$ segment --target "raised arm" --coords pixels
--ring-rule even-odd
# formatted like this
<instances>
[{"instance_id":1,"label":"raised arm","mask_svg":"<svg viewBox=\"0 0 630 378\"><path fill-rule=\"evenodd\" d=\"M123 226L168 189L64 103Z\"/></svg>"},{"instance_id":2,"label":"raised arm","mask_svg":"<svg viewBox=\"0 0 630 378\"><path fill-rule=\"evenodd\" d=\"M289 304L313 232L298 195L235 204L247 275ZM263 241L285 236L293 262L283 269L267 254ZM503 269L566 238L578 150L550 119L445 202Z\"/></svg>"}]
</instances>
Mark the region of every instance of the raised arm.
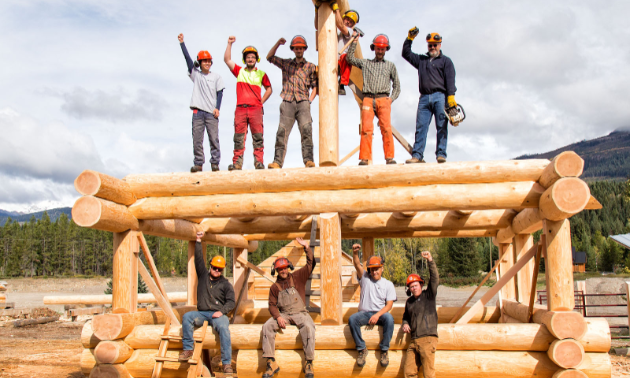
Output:
<instances>
[{"instance_id":1,"label":"raised arm","mask_svg":"<svg viewBox=\"0 0 630 378\"><path fill-rule=\"evenodd\" d=\"M353 264L356 270L357 274L357 279L361 281L361 278L365 272L359 258L359 251L361 250L361 246L359 244L355 244L352 246L353 252Z\"/></svg>"},{"instance_id":2,"label":"raised arm","mask_svg":"<svg viewBox=\"0 0 630 378\"><path fill-rule=\"evenodd\" d=\"M359 59L355 57L355 52L357 44L357 39L355 38L351 44L348 50L346 58L347 62L351 65L362 69L363 67L364 59ZM354 34L355 36L356 34L356 30Z\"/></svg>"},{"instance_id":3,"label":"raised arm","mask_svg":"<svg viewBox=\"0 0 630 378\"><path fill-rule=\"evenodd\" d=\"M193 61L190 56L185 45L184 40L184 36L181 32L178 36L178 41L179 39L181 49L186 61L188 68L189 75L192 72L194 65Z\"/></svg>"},{"instance_id":4,"label":"raised arm","mask_svg":"<svg viewBox=\"0 0 630 378\"><path fill-rule=\"evenodd\" d=\"M207 279L209 273L208 272L203 256L202 239L206 232L201 231L196 233L197 239L195 246L195 264L196 272L198 279Z\"/></svg>"},{"instance_id":5,"label":"raised arm","mask_svg":"<svg viewBox=\"0 0 630 378\"><path fill-rule=\"evenodd\" d=\"M433 297L436 297L439 284L439 275L436 263L434 261L430 252L426 251L421 252L423 258L427 259L430 274L428 290L432 293Z\"/></svg>"},{"instance_id":6,"label":"raised arm","mask_svg":"<svg viewBox=\"0 0 630 378\"><path fill-rule=\"evenodd\" d=\"M306 256L306 262L305 266L304 266L293 273L294 277L304 280L308 279L314 269L316 264L313 251L308 244L301 238L297 238L296 241L299 244L304 248Z\"/></svg>"},{"instance_id":7,"label":"raised arm","mask_svg":"<svg viewBox=\"0 0 630 378\"><path fill-rule=\"evenodd\" d=\"M418 67L419 69L420 59L420 55L416 54L412 52L411 48L413 41L413 40L408 37L403 44L402 57L417 69Z\"/></svg>"},{"instance_id":8,"label":"raised arm","mask_svg":"<svg viewBox=\"0 0 630 378\"><path fill-rule=\"evenodd\" d=\"M224 61L230 70L230 71L234 71L235 64L232 60L231 55L231 51L232 45L235 41L236 40L234 36L230 36L228 39L228 42L224 56Z\"/></svg>"},{"instance_id":9,"label":"raised arm","mask_svg":"<svg viewBox=\"0 0 630 378\"><path fill-rule=\"evenodd\" d=\"M286 43L286 39L282 38L281 37L271 49L268 53L266 59L269 61L274 57L280 45L284 45Z\"/></svg>"}]
</instances>

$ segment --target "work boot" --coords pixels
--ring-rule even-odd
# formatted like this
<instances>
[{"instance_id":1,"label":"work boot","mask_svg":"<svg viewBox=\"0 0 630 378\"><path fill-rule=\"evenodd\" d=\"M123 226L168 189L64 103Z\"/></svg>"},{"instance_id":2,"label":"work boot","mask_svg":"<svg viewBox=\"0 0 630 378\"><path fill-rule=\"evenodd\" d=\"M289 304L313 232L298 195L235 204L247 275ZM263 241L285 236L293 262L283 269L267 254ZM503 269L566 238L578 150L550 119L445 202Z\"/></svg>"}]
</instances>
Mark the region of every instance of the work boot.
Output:
<instances>
[{"instance_id":1,"label":"work boot","mask_svg":"<svg viewBox=\"0 0 630 378\"><path fill-rule=\"evenodd\" d=\"M268 169L279 169L282 167L279 164L274 161L274 162L269 164L268 167Z\"/></svg>"},{"instance_id":2,"label":"work boot","mask_svg":"<svg viewBox=\"0 0 630 378\"><path fill-rule=\"evenodd\" d=\"M426 162L422 159L419 159L415 157L412 157L412 158L405 161L406 164L424 163Z\"/></svg>"},{"instance_id":3,"label":"work boot","mask_svg":"<svg viewBox=\"0 0 630 378\"><path fill-rule=\"evenodd\" d=\"M242 166L238 164L231 164L228 166L228 170L230 171L237 170L241 170L242 168Z\"/></svg>"},{"instance_id":4,"label":"work boot","mask_svg":"<svg viewBox=\"0 0 630 378\"><path fill-rule=\"evenodd\" d=\"M437 158L437 162L441 164L441 163L445 163L446 162L446 158L442 156L438 156Z\"/></svg>"},{"instance_id":5,"label":"work boot","mask_svg":"<svg viewBox=\"0 0 630 378\"><path fill-rule=\"evenodd\" d=\"M389 363L388 352L389 351L381 351L380 362L381 366L383 367L387 367Z\"/></svg>"},{"instance_id":6,"label":"work boot","mask_svg":"<svg viewBox=\"0 0 630 378\"><path fill-rule=\"evenodd\" d=\"M219 165L217 164L211 164L211 167L212 171L220 171Z\"/></svg>"},{"instance_id":7,"label":"work boot","mask_svg":"<svg viewBox=\"0 0 630 378\"><path fill-rule=\"evenodd\" d=\"M263 378L272 378L275 374L279 372L280 369L276 361L271 359L267 359L267 364L265 373L263 374Z\"/></svg>"},{"instance_id":8,"label":"work boot","mask_svg":"<svg viewBox=\"0 0 630 378\"><path fill-rule=\"evenodd\" d=\"M254 163L255 169L265 169L264 164L261 162L257 161Z\"/></svg>"},{"instance_id":9,"label":"work boot","mask_svg":"<svg viewBox=\"0 0 630 378\"><path fill-rule=\"evenodd\" d=\"M364 166L368 165L368 160L360 160L359 165L360 166Z\"/></svg>"},{"instance_id":10,"label":"work boot","mask_svg":"<svg viewBox=\"0 0 630 378\"><path fill-rule=\"evenodd\" d=\"M191 167L190 172L192 173L201 172L202 170L202 166L198 166L194 165L196 166Z\"/></svg>"},{"instance_id":11,"label":"work boot","mask_svg":"<svg viewBox=\"0 0 630 378\"><path fill-rule=\"evenodd\" d=\"M222 366L222 370L224 374L234 374L233 369L231 364L223 364Z\"/></svg>"},{"instance_id":12,"label":"work boot","mask_svg":"<svg viewBox=\"0 0 630 378\"><path fill-rule=\"evenodd\" d=\"M394 164L393 165L397 164L395 160L393 159L386 159L386 164L390 165Z\"/></svg>"},{"instance_id":13,"label":"work boot","mask_svg":"<svg viewBox=\"0 0 630 378\"><path fill-rule=\"evenodd\" d=\"M345 90L344 85L340 84L339 83L338 95L346 95L346 91Z\"/></svg>"},{"instance_id":14,"label":"work boot","mask_svg":"<svg viewBox=\"0 0 630 378\"><path fill-rule=\"evenodd\" d=\"M367 353L367 348L364 349L359 351L358 356L356 361L358 366L361 367L363 367L364 366L366 362Z\"/></svg>"},{"instance_id":15,"label":"work boot","mask_svg":"<svg viewBox=\"0 0 630 378\"><path fill-rule=\"evenodd\" d=\"M193 350L183 350L179 355L178 357L179 361L188 361L193 355Z\"/></svg>"},{"instance_id":16,"label":"work boot","mask_svg":"<svg viewBox=\"0 0 630 378\"><path fill-rule=\"evenodd\" d=\"M307 360L303 368L303 371L305 378L313 378L314 376L313 365L311 360Z\"/></svg>"},{"instance_id":17,"label":"work boot","mask_svg":"<svg viewBox=\"0 0 630 378\"><path fill-rule=\"evenodd\" d=\"M316 167L315 163L312 161L308 161L305 163L305 167L308 168Z\"/></svg>"}]
</instances>

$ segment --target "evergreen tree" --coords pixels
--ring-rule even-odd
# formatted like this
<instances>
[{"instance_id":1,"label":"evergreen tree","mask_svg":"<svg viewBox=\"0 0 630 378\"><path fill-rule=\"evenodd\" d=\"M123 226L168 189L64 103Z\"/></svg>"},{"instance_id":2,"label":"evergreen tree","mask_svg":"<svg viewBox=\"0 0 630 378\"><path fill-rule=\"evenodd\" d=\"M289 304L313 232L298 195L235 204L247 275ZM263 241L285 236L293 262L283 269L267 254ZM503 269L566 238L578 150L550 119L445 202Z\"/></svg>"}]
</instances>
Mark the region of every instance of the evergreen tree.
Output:
<instances>
[{"instance_id":1,"label":"evergreen tree","mask_svg":"<svg viewBox=\"0 0 630 378\"><path fill-rule=\"evenodd\" d=\"M458 277L475 277L479 275L480 265L480 260L476 245L476 241L471 238L451 238L453 239L448 239L447 250L449 260L446 266L446 273Z\"/></svg>"},{"instance_id":2,"label":"evergreen tree","mask_svg":"<svg viewBox=\"0 0 630 378\"><path fill-rule=\"evenodd\" d=\"M148 293L148 289L145 282L143 280L139 274L138 277L138 293L142 294L143 293ZM107 283L107 287L105 291L104 290L104 294L112 294L113 290L113 282L111 278Z\"/></svg>"}]
</instances>

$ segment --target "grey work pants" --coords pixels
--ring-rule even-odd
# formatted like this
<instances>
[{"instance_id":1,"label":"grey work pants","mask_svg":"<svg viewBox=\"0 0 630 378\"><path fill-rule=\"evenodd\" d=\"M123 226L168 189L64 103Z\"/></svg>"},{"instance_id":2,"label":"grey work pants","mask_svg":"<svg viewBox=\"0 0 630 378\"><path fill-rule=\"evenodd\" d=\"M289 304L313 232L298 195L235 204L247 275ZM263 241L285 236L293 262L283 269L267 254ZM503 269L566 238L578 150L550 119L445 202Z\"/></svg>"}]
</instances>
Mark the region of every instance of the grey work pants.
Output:
<instances>
[{"instance_id":1,"label":"grey work pants","mask_svg":"<svg viewBox=\"0 0 630 378\"><path fill-rule=\"evenodd\" d=\"M218 125L219 121L212 113L205 112L197 109L197 113L193 113L192 124L193 149L194 155L194 166L203 166L205 159L203 141L204 143L204 132L207 132L211 149L211 164L219 164L221 156L220 150Z\"/></svg>"},{"instance_id":2,"label":"grey work pants","mask_svg":"<svg viewBox=\"0 0 630 378\"><path fill-rule=\"evenodd\" d=\"M282 167L285 159L288 139L293 126L296 120L301 134L302 155L304 164L313 160L312 119L309 101L302 101L298 102L294 101L283 101L280 106L280 122L276 137L275 152L274 161Z\"/></svg>"},{"instance_id":3,"label":"grey work pants","mask_svg":"<svg viewBox=\"0 0 630 378\"><path fill-rule=\"evenodd\" d=\"M288 325L289 324L297 326L302 340L305 357L306 360L313 360L315 351L315 325L309 313L303 312L291 315L283 314L279 315L286 320ZM263 342L262 341L263 357L266 358L275 357L275 344L276 332L280 329L276 319L270 318L264 325L262 330Z\"/></svg>"}]
</instances>

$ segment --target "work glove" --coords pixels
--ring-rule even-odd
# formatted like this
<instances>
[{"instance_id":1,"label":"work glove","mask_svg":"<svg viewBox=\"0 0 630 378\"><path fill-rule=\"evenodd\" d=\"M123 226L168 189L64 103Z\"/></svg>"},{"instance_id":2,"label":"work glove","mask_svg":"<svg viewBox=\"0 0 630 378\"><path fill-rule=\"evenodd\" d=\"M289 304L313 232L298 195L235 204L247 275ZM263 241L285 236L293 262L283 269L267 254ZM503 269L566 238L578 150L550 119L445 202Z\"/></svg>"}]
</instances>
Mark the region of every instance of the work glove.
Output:
<instances>
[{"instance_id":1,"label":"work glove","mask_svg":"<svg viewBox=\"0 0 630 378\"><path fill-rule=\"evenodd\" d=\"M317 11L317 9L321 6L322 2L321 0L316 0L314 3L316 11Z\"/></svg>"},{"instance_id":2,"label":"work glove","mask_svg":"<svg viewBox=\"0 0 630 378\"><path fill-rule=\"evenodd\" d=\"M454 95L449 95L447 98L447 107L450 108L448 109L457 107L457 103L456 103Z\"/></svg>"},{"instance_id":3,"label":"work glove","mask_svg":"<svg viewBox=\"0 0 630 378\"><path fill-rule=\"evenodd\" d=\"M335 11L339 10L339 5L338 7L337 1L333 0L330 3L330 5L333 11Z\"/></svg>"},{"instance_id":4,"label":"work glove","mask_svg":"<svg viewBox=\"0 0 630 378\"><path fill-rule=\"evenodd\" d=\"M416 27L414 27L410 29L408 33L408 39L413 41L415 37L419 34L419 29Z\"/></svg>"}]
</instances>

